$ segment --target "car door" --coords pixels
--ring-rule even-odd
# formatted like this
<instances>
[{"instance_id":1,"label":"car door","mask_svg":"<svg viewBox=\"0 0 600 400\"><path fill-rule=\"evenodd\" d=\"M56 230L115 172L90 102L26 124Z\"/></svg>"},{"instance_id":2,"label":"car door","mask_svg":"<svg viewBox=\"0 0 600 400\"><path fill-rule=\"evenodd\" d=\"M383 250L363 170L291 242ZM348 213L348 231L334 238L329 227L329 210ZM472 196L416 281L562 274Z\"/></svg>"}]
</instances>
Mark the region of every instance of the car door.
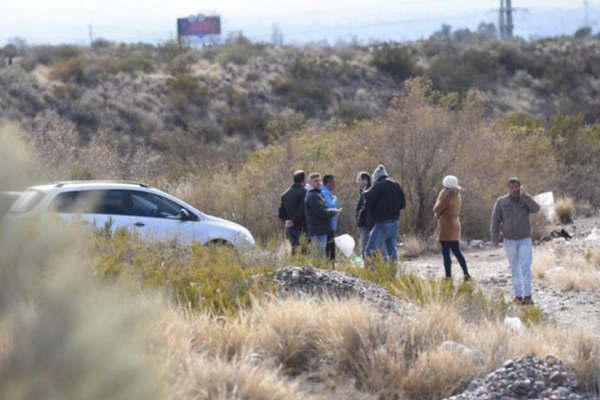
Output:
<instances>
[{"instance_id":1,"label":"car door","mask_svg":"<svg viewBox=\"0 0 600 400\"><path fill-rule=\"evenodd\" d=\"M196 241L194 225L197 221L197 217L188 210L187 210L191 217L190 219L181 219L180 212L183 207L176 203L164 197L157 194L143 191L130 190L128 193L130 197L132 210L139 232L143 232L144 237L150 240L176 240L185 244L189 244Z\"/></svg>"},{"instance_id":2,"label":"car door","mask_svg":"<svg viewBox=\"0 0 600 400\"><path fill-rule=\"evenodd\" d=\"M59 193L51 202L49 207L49 211L57 213L64 220L74 222L80 221L100 229L107 227L113 232L120 228L133 229L135 221L131 215L129 203L126 191L120 190L73 190Z\"/></svg>"}]
</instances>

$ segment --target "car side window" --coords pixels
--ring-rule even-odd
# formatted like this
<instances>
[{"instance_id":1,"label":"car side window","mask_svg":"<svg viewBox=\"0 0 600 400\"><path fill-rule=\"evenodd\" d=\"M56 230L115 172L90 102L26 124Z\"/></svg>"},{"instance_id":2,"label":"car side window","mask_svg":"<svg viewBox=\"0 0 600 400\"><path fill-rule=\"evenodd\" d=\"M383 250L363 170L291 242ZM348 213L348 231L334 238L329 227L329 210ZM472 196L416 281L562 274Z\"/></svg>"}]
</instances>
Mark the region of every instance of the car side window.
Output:
<instances>
[{"instance_id":1,"label":"car side window","mask_svg":"<svg viewBox=\"0 0 600 400\"><path fill-rule=\"evenodd\" d=\"M93 214L120 215L129 215L132 213L129 199L125 191L117 190L85 190L81 191L71 191L58 194L52 201L50 205L50 211L61 213L74 214L72 213Z\"/></svg>"},{"instance_id":2,"label":"car side window","mask_svg":"<svg viewBox=\"0 0 600 400\"><path fill-rule=\"evenodd\" d=\"M180 211L182 207L176 203L170 200L152 193L137 191L130 191L133 213L133 215L146 217L179 219Z\"/></svg>"}]
</instances>

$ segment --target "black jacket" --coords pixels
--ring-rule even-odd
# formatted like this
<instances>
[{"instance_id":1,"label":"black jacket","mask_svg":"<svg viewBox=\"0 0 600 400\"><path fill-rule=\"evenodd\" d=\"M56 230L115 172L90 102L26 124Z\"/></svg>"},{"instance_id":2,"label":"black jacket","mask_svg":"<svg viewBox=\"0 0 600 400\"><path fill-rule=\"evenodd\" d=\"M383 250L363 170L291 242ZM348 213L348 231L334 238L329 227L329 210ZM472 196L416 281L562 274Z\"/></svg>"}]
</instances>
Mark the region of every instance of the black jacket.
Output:
<instances>
[{"instance_id":1,"label":"black jacket","mask_svg":"<svg viewBox=\"0 0 600 400\"><path fill-rule=\"evenodd\" d=\"M371 217L365 208L365 193L370 187L360 191L359 196L357 203L355 216L356 220L357 227L362 228L366 228L370 229L373 225Z\"/></svg>"},{"instance_id":2,"label":"black jacket","mask_svg":"<svg viewBox=\"0 0 600 400\"><path fill-rule=\"evenodd\" d=\"M327 208L325 201L320 190L314 189L310 189L307 193L305 201L305 213L308 233L310 236L330 234L332 230L331 225L331 219L336 213L332 210Z\"/></svg>"},{"instance_id":3,"label":"black jacket","mask_svg":"<svg viewBox=\"0 0 600 400\"><path fill-rule=\"evenodd\" d=\"M305 211L304 202L306 195L306 190L304 186L295 182L289 189L285 191L281 197L281 203L279 211L279 218L282 220L289 220L293 221L295 227L305 228Z\"/></svg>"},{"instance_id":4,"label":"black jacket","mask_svg":"<svg viewBox=\"0 0 600 400\"><path fill-rule=\"evenodd\" d=\"M402 187L396 182L388 177L381 177L365 194L365 210L372 218L374 224L395 220L399 220L400 210L405 209L405 197Z\"/></svg>"}]
</instances>

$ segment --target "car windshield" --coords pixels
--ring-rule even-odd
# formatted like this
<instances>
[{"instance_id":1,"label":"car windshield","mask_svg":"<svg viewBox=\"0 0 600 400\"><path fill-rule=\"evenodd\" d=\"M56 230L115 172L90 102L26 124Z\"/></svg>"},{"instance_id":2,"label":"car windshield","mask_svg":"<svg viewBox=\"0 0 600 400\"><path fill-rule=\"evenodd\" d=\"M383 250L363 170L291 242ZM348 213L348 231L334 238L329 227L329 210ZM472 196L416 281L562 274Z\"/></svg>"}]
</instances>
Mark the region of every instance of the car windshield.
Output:
<instances>
[{"instance_id":1,"label":"car windshield","mask_svg":"<svg viewBox=\"0 0 600 400\"><path fill-rule=\"evenodd\" d=\"M42 192L32 189L28 189L20 196L12 206L9 211L11 213L25 213L30 211L41 201L44 196Z\"/></svg>"}]
</instances>

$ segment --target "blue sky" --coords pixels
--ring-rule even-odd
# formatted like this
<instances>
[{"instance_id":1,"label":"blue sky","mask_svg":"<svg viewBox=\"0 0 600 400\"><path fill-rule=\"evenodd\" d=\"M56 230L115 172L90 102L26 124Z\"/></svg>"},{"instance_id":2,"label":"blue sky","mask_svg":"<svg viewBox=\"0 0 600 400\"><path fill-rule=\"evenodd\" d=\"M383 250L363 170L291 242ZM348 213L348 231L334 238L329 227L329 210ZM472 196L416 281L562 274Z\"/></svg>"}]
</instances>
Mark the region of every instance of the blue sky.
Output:
<instances>
[{"instance_id":1,"label":"blue sky","mask_svg":"<svg viewBox=\"0 0 600 400\"><path fill-rule=\"evenodd\" d=\"M496 22L497 16L492 10L498 6L498 0L373 0L369 1L315 0L280 1L272 0L218 0L212 6L207 1L185 0L5 0L0 17L0 43L11 37L19 36L36 43L85 43L88 39L88 25L92 25L94 36L121 41L140 41L161 42L175 35L175 18L198 13L217 13L222 15L224 31L242 30L249 37L256 40L269 40L272 24L277 23L283 32L285 41L301 43L326 39L331 42L356 37L362 40L379 39L414 40L428 35L445 21L456 27L476 27L481 20ZM513 0L515 7L529 8L529 12L516 15L517 32L525 37L570 33L583 23L583 0ZM590 18L596 24L596 15L600 16L600 0L592 0Z\"/></svg>"}]
</instances>

